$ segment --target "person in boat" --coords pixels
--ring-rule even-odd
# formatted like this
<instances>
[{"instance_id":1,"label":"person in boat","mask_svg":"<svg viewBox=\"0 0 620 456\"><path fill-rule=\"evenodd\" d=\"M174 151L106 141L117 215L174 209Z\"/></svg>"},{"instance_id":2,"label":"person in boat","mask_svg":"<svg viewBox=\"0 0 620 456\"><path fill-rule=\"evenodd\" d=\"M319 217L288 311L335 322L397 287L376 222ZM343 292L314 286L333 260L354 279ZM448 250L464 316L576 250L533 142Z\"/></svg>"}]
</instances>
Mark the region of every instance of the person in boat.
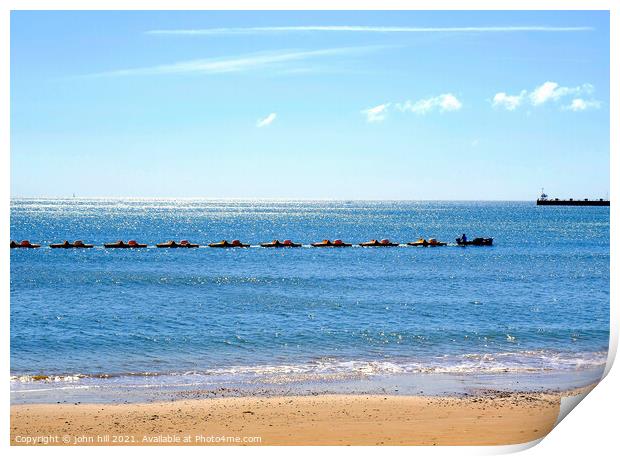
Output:
<instances>
[{"instance_id":1,"label":"person in boat","mask_svg":"<svg viewBox=\"0 0 620 456\"><path fill-rule=\"evenodd\" d=\"M466 243L467 242L467 238L465 233L463 233L460 238L460 239L462 243Z\"/></svg>"},{"instance_id":2,"label":"person in boat","mask_svg":"<svg viewBox=\"0 0 620 456\"><path fill-rule=\"evenodd\" d=\"M465 238L465 240L463 240L463 236L462 236L458 238L457 237L456 241L458 245L465 246L471 245L478 246L491 246L493 243L493 238L474 238L474 239L470 241Z\"/></svg>"}]
</instances>

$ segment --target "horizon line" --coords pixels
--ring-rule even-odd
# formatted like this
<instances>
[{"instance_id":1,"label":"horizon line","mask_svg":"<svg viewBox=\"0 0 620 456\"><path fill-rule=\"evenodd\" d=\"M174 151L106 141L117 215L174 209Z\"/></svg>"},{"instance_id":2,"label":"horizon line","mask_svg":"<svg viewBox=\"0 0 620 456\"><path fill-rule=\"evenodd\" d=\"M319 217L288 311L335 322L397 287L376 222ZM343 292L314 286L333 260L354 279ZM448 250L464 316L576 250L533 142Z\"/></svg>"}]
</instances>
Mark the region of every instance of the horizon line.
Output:
<instances>
[{"instance_id":1,"label":"horizon line","mask_svg":"<svg viewBox=\"0 0 620 456\"><path fill-rule=\"evenodd\" d=\"M223 200L248 201L311 201L358 202L366 201L379 202L388 202L392 201L407 202L525 202L536 201L536 196L531 199L414 199L392 198L325 198L301 197L297 198L293 197L215 197L193 196L61 196L55 195L53 196L11 196L10 200L43 199L74 200L120 199L133 200L208 200L212 201Z\"/></svg>"}]
</instances>

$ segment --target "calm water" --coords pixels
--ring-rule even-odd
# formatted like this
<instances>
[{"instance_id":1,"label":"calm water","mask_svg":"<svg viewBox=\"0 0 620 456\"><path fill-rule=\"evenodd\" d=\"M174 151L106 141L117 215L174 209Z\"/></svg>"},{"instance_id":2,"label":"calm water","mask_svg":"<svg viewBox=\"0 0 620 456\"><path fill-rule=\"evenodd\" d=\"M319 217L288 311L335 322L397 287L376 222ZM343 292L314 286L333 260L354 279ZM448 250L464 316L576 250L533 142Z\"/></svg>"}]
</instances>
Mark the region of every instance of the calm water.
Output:
<instances>
[{"instance_id":1,"label":"calm water","mask_svg":"<svg viewBox=\"0 0 620 456\"><path fill-rule=\"evenodd\" d=\"M353 202L79 199L19 199L11 203L11 238L47 244L69 238L99 244L125 238L152 244L170 239L187 239L202 244L232 237L255 244L277 238L308 243L331 237L355 243L385 237L404 243L422 236L453 242L458 234L495 237L495 247L301 249L221 249L67 250L11 250L11 367L14 391L37 389L42 382L30 382L32 375L57 375L83 386L97 377L110 376L109 381L130 384L145 374L159 374L158 379L207 379L214 384L223 379L249 377L316 379L345 375L371 376L409 373L470 374L541 372L575 372L605 364L609 333L609 207L536 207L532 202ZM71 377L79 373L92 378Z\"/></svg>"}]
</instances>

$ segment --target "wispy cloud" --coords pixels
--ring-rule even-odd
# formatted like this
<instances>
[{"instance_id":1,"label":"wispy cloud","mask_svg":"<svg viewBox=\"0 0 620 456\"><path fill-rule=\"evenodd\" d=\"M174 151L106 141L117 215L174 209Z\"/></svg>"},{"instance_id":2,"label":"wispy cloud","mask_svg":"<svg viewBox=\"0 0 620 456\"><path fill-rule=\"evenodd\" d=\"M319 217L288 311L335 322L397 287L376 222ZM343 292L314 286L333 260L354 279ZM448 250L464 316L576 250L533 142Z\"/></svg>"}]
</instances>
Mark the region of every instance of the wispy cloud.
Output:
<instances>
[{"instance_id":1,"label":"wispy cloud","mask_svg":"<svg viewBox=\"0 0 620 456\"><path fill-rule=\"evenodd\" d=\"M433 111L448 112L460 110L463 106L461 101L454 95L450 93L446 93L440 95L414 101L409 100L402 102L394 103L388 102L360 111L366 118L367 122L372 123L380 122L386 119L389 111L393 108L400 112L408 112L423 115Z\"/></svg>"},{"instance_id":2,"label":"wispy cloud","mask_svg":"<svg viewBox=\"0 0 620 456\"><path fill-rule=\"evenodd\" d=\"M366 120L370 123L381 122L386 119L388 108L391 103L385 103L380 105L360 111L362 114L366 116Z\"/></svg>"},{"instance_id":3,"label":"wispy cloud","mask_svg":"<svg viewBox=\"0 0 620 456\"><path fill-rule=\"evenodd\" d=\"M373 26L341 25L310 25L305 26L241 27L212 28L200 29L174 29L150 30L145 33L155 35L236 35L243 34L309 32L345 32L368 33L486 33L525 32L583 32L595 30L588 26L557 26L535 25L505 26L475 26L453 27L395 27Z\"/></svg>"},{"instance_id":4,"label":"wispy cloud","mask_svg":"<svg viewBox=\"0 0 620 456\"><path fill-rule=\"evenodd\" d=\"M596 109L600 108L601 104L598 100L585 100L581 98L574 98L569 105L562 107L566 110L577 112L592 109Z\"/></svg>"},{"instance_id":5,"label":"wispy cloud","mask_svg":"<svg viewBox=\"0 0 620 456\"><path fill-rule=\"evenodd\" d=\"M438 96L419 100L417 101L412 101L408 100L403 103L397 103L396 108L403 112L410 112L418 114L426 114L434 110L439 110L440 112L455 111L462 108L462 103L457 98L457 97L450 93L446 93Z\"/></svg>"},{"instance_id":6,"label":"wispy cloud","mask_svg":"<svg viewBox=\"0 0 620 456\"><path fill-rule=\"evenodd\" d=\"M238 73L247 71L271 68L278 68L285 64L329 57L359 55L366 53L385 49L387 46L358 46L354 47L333 48L314 50L283 50L236 56L228 56L216 58L191 60L162 65L114 70L87 75L93 77L107 76L112 77L144 75L191 74L207 74Z\"/></svg>"},{"instance_id":7,"label":"wispy cloud","mask_svg":"<svg viewBox=\"0 0 620 456\"><path fill-rule=\"evenodd\" d=\"M552 81L547 81L536 87L532 91L522 90L519 94L513 95L509 95L505 92L496 93L492 101L493 107L513 111L526 103L533 107L538 107L550 103L557 102L568 97L575 97L569 105L561 107L564 109L575 111L580 111L588 109L592 109L600 107L600 102L593 99L585 99L581 97L593 95L594 87L592 84L586 83L573 87L563 86L556 82Z\"/></svg>"},{"instance_id":8,"label":"wispy cloud","mask_svg":"<svg viewBox=\"0 0 620 456\"><path fill-rule=\"evenodd\" d=\"M266 127L272 124L275 119L276 119L277 115L276 113L271 113L265 117L258 120L256 124L257 127L260 128Z\"/></svg>"}]
</instances>

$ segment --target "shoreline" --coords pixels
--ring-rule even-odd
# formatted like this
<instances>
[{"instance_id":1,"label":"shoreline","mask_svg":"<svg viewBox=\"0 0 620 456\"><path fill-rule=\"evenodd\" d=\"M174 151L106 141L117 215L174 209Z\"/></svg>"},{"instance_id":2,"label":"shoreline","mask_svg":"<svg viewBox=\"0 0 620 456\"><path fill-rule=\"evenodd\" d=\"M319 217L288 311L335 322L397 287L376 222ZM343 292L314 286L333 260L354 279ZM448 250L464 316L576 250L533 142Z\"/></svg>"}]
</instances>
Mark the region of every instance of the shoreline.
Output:
<instances>
[{"instance_id":1,"label":"shoreline","mask_svg":"<svg viewBox=\"0 0 620 456\"><path fill-rule=\"evenodd\" d=\"M597 383L602 375L604 366L594 368L560 371L519 372L511 371L506 372L398 373L366 373L352 369L336 372L289 372L285 369L277 372L218 374L189 373L182 375L144 375L105 377L72 376L42 380L11 380L11 404L51 404L92 403L110 404L163 402L179 400L208 399L232 397L253 397L257 398L328 395L389 395L394 396L469 397L492 391L533 394L542 393L562 394Z\"/></svg>"},{"instance_id":2,"label":"shoreline","mask_svg":"<svg viewBox=\"0 0 620 456\"><path fill-rule=\"evenodd\" d=\"M319 394L308 396L238 397L181 400L147 403L117 404L24 404L11 406L11 445L251 445L499 445L523 443L543 437L552 430L558 416L561 398L591 390L595 385L562 393L540 393L489 391L465 397L409 396L355 394ZM36 436L47 436L48 441L36 441Z\"/></svg>"}]
</instances>

